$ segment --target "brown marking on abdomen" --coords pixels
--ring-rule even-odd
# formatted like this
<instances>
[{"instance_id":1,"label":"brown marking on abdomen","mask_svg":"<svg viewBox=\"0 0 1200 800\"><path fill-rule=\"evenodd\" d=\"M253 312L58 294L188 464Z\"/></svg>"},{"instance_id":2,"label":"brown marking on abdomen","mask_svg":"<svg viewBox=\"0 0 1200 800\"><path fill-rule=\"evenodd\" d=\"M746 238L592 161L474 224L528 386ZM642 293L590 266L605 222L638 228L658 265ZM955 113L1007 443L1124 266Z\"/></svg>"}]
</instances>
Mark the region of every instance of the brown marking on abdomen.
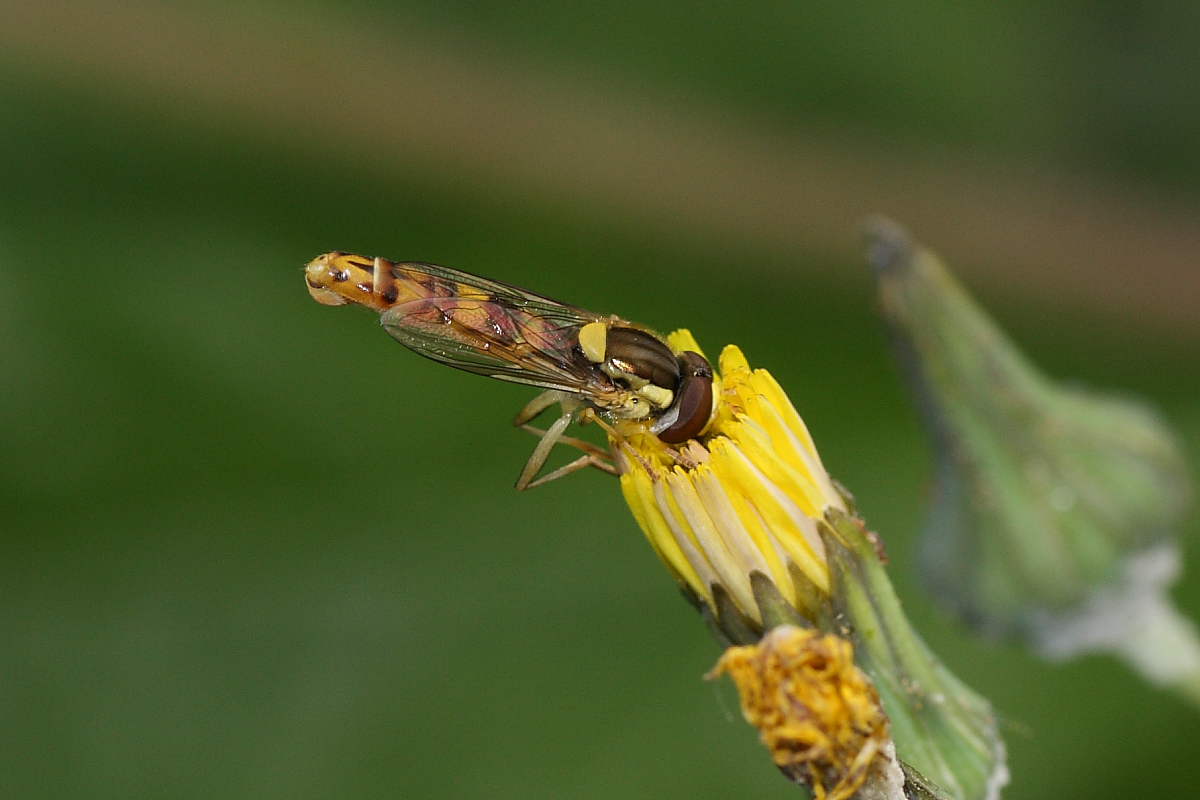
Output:
<instances>
[{"instance_id":1,"label":"brown marking on abdomen","mask_svg":"<svg viewBox=\"0 0 1200 800\"><path fill-rule=\"evenodd\" d=\"M375 261L374 280L374 289L382 302L387 308L396 303L399 293L392 263L378 257Z\"/></svg>"}]
</instances>

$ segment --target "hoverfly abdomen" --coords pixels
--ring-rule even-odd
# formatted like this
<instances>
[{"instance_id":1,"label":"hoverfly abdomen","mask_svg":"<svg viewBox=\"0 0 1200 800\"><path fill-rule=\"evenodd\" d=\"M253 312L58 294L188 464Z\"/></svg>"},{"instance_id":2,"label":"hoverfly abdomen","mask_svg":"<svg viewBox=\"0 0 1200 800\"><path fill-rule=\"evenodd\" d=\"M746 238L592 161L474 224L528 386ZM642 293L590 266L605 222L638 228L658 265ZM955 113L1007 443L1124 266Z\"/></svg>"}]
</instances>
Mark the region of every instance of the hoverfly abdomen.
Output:
<instances>
[{"instance_id":1,"label":"hoverfly abdomen","mask_svg":"<svg viewBox=\"0 0 1200 800\"><path fill-rule=\"evenodd\" d=\"M491 299L488 295L472 286L459 283L450 278L432 274L427 271L429 265L398 262L335 251L316 257L305 267L306 281L310 294L317 302L327 305L359 304L381 313L395 306L420 300L438 299L453 300Z\"/></svg>"},{"instance_id":2,"label":"hoverfly abdomen","mask_svg":"<svg viewBox=\"0 0 1200 800\"><path fill-rule=\"evenodd\" d=\"M335 251L324 254L311 261L306 267L306 281L310 294L317 302L327 305L359 304L381 312L395 303L405 288L397 285L389 269L392 264L384 259L367 257Z\"/></svg>"}]
</instances>

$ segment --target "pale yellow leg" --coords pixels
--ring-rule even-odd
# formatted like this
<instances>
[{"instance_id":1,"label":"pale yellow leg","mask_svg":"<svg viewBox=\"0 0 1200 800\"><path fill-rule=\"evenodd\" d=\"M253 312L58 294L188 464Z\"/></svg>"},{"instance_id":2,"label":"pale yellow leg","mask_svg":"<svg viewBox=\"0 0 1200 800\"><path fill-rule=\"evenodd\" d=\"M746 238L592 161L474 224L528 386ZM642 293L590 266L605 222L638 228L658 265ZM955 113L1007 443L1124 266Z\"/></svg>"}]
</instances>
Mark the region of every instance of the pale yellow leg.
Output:
<instances>
[{"instance_id":1,"label":"pale yellow leg","mask_svg":"<svg viewBox=\"0 0 1200 800\"><path fill-rule=\"evenodd\" d=\"M606 449L581 439L570 436L564 435L559 437L557 443L578 449L583 452L601 459L611 461L611 453ZM520 429L541 439L547 432L531 425L520 425Z\"/></svg>"},{"instance_id":2,"label":"pale yellow leg","mask_svg":"<svg viewBox=\"0 0 1200 800\"><path fill-rule=\"evenodd\" d=\"M570 462L523 486L518 483L518 490L532 489L590 466L599 468L614 475L620 474L612 464L597 461L593 455L582 455L574 461Z\"/></svg>"},{"instance_id":3,"label":"pale yellow leg","mask_svg":"<svg viewBox=\"0 0 1200 800\"><path fill-rule=\"evenodd\" d=\"M551 406L563 401L563 393L556 390L547 390L537 395L519 411L514 420L514 426L520 427L533 420Z\"/></svg>"},{"instance_id":4,"label":"pale yellow leg","mask_svg":"<svg viewBox=\"0 0 1200 800\"><path fill-rule=\"evenodd\" d=\"M575 413L567 412L561 416L545 431L522 471L515 485L517 491L522 491L531 487L537 474L544 465L552 449L562 436L567 427L574 421Z\"/></svg>"},{"instance_id":5,"label":"pale yellow leg","mask_svg":"<svg viewBox=\"0 0 1200 800\"><path fill-rule=\"evenodd\" d=\"M560 392L547 391L534 398L517 414L513 424L540 438L516 483L516 488L521 491L533 488L590 466L615 476L620 474L608 451L584 440L565 435L565 429L581 415L577 407L567 410L545 431L526 423L553 405L562 402L563 397ZM544 466L554 446L560 444L571 446L581 451L585 454L539 478L537 474ZM586 417L599 421L589 407L582 412Z\"/></svg>"}]
</instances>

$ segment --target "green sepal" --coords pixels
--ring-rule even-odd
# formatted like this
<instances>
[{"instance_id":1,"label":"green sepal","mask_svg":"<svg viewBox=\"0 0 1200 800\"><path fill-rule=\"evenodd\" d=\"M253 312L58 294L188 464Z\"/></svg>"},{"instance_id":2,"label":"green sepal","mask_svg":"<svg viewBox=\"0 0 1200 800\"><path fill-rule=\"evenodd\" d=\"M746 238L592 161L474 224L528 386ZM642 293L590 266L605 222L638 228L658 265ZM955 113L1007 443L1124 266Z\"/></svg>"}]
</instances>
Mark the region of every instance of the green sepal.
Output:
<instances>
[{"instance_id":1,"label":"green sepal","mask_svg":"<svg viewBox=\"0 0 1200 800\"><path fill-rule=\"evenodd\" d=\"M682 583L679 586L681 593L688 602L701 616L710 632L721 648L725 649L735 644L720 626L716 613L706 600L696 593L689 585Z\"/></svg>"},{"instance_id":2,"label":"green sepal","mask_svg":"<svg viewBox=\"0 0 1200 800\"><path fill-rule=\"evenodd\" d=\"M728 642L735 645L746 645L758 643L763 633L763 628L748 617L742 612L730 594L720 584L714 584L710 587L713 595L713 617L716 622L716 627Z\"/></svg>"},{"instance_id":3,"label":"green sepal","mask_svg":"<svg viewBox=\"0 0 1200 800\"><path fill-rule=\"evenodd\" d=\"M763 630L766 631L780 625L792 625L809 628L813 627L812 623L803 617L799 611L783 596L770 578L761 572L755 571L750 574L752 592L763 622Z\"/></svg>"},{"instance_id":4,"label":"green sepal","mask_svg":"<svg viewBox=\"0 0 1200 800\"><path fill-rule=\"evenodd\" d=\"M793 562L788 563L788 572L797 595L797 607L801 615L808 621L807 625L826 631L832 631L832 613L826 590L813 583L806 573Z\"/></svg>"}]
</instances>

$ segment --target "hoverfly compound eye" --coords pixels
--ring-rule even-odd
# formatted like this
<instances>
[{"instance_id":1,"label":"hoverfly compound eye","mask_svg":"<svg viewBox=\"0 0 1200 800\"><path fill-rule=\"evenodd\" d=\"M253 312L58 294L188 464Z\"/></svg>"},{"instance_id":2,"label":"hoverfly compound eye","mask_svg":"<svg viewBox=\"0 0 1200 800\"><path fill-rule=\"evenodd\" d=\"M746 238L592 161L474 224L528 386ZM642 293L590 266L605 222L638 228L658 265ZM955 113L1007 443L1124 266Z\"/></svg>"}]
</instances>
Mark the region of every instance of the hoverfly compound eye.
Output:
<instances>
[{"instance_id":1,"label":"hoverfly compound eye","mask_svg":"<svg viewBox=\"0 0 1200 800\"><path fill-rule=\"evenodd\" d=\"M713 374L711 366L703 356L691 351L686 351L678 357L681 376L673 404L651 429L664 443L679 444L700 434L709 422L713 411Z\"/></svg>"}]
</instances>

